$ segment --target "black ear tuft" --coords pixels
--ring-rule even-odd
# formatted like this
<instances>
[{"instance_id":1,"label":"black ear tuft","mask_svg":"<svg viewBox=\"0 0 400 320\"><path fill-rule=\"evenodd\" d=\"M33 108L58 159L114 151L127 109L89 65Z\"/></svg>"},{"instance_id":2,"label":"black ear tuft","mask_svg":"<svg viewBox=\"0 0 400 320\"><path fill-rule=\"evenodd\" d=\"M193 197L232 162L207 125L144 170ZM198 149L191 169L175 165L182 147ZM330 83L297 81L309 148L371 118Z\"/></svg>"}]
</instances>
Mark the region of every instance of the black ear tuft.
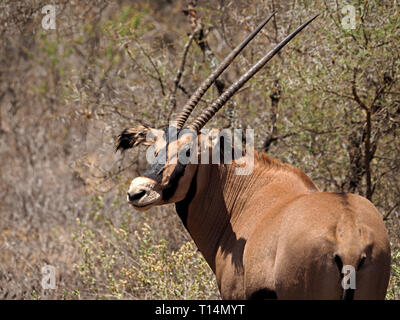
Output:
<instances>
[{"instance_id":1,"label":"black ear tuft","mask_svg":"<svg viewBox=\"0 0 400 320\"><path fill-rule=\"evenodd\" d=\"M116 143L116 151L121 150L121 152L126 151L124 150L129 149L138 145L145 142L147 133L149 130L149 128L144 126L139 126L137 127L124 129L118 137Z\"/></svg>"},{"instance_id":2,"label":"black ear tuft","mask_svg":"<svg viewBox=\"0 0 400 320\"><path fill-rule=\"evenodd\" d=\"M121 152L125 151L125 150L133 147L134 140L133 137L133 133L129 133L128 130L129 129L124 129L121 133L117 138L116 145L116 151L121 150Z\"/></svg>"}]
</instances>

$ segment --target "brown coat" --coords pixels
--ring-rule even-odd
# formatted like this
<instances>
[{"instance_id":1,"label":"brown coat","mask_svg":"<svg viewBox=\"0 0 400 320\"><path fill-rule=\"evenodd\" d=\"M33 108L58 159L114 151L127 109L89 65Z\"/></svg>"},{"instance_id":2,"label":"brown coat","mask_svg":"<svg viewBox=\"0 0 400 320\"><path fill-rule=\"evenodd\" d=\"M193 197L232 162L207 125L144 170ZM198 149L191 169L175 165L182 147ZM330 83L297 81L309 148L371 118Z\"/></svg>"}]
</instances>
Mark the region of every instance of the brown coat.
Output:
<instances>
[{"instance_id":1,"label":"brown coat","mask_svg":"<svg viewBox=\"0 0 400 320\"><path fill-rule=\"evenodd\" d=\"M178 213L193 239L214 272L223 299L277 298L282 299L337 299L344 298L367 299L384 299L390 274L390 249L388 235L381 216L373 204L363 197L353 194L320 192L312 180L296 167L282 163L264 154L255 153L254 171L249 175L235 175L235 164L188 164L176 187L175 194L167 201L161 199L141 208L135 205L135 201L143 201L146 197L131 202L136 208L144 210L154 205L175 202ZM166 164L160 184L142 177L133 180L128 194L136 194L144 188L162 193L170 181L175 166ZM356 290L343 290L341 267L346 265L352 265L356 271ZM178 140L177 150L182 145Z\"/></svg>"}]
</instances>

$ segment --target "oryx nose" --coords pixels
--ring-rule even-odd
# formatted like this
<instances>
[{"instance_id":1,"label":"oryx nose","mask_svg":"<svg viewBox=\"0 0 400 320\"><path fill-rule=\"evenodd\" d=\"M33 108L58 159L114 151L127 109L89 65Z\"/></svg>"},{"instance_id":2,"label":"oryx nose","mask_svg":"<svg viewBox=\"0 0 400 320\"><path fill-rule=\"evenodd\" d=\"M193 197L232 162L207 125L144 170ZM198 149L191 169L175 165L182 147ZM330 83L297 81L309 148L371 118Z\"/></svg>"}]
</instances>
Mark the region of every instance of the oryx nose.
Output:
<instances>
[{"instance_id":1,"label":"oryx nose","mask_svg":"<svg viewBox=\"0 0 400 320\"><path fill-rule=\"evenodd\" d=\"M131 203L132 202L141 198L146 194L146 191L144 190L140 190L138 191L137 191L133 193L127 192L128 199Z\"/></svg>"}]
</instances>

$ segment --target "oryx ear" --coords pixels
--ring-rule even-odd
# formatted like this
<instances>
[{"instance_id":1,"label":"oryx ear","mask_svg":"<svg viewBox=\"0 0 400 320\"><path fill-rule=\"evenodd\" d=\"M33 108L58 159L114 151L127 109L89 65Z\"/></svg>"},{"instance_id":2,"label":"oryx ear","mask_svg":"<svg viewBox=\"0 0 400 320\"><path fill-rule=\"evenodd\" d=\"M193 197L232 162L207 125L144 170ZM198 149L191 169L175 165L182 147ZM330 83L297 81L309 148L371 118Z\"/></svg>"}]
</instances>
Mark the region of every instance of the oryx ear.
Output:
<instances>
[{"instance_id":1,"label":"oryx ear","mask_svg":"<svg viewBox=\"0 0 400 320\"><path fill-rule=\"evenodd\" d=\"M121 150L122 152L126 150L137 146L140 144L144 145L149 146L155 143L158 134L156 134L159 130L148 127L147 126L139 125L139 126L131 128L124 129L118 137L116 143L116 151Z\"/></svg>"}]
</instances>

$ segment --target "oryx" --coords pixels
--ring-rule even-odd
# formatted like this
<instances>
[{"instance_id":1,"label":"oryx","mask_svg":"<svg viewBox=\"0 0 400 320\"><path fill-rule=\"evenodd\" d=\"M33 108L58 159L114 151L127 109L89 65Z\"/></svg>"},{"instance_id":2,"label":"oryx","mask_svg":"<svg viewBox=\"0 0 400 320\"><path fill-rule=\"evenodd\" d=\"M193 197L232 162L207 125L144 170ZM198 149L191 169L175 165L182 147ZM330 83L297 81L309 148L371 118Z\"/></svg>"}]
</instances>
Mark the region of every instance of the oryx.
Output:
<instances>
[{"instance_id":1,"label":"oryx","mask_svg":"<svg viewBox=\"0 0 400 320\"><path fill-rule=\"evenodd\" d=\"M294 166L282 163L262 153L253 152L254 168L248 175L236 174L238 160L231 163L204 164L199 161L183 163L180 156L198 159L203 149L213 147L202 141L201 129L226 102L287 43L317 16L307 21L288 36L233 84L192 122L185 128L185 123L192 111L206 91L239 53L270 19L273 15L266 19L236 48L225 59L200 86L187 103L172 125L164 131L142 126L126 129L118 137L117 148L123 150L142 144L152 145L154 158L144 174L132 180L127 195L129 203L137 210L146 210L154 206L175 203L177 212L194 241L215 274L222 299L384 299L390 274L390 249L388 235L381 215L370 201L356 194L322 192L304 172ZM345 275L341 272L346 265L354 270L355 288L341 282ZM178 138L170 136L173 131L179 133ZM145 136L151 133L153 138L149 142ZM157 161L163 157L167 161Z\"/></svg>"}]
</instances>

